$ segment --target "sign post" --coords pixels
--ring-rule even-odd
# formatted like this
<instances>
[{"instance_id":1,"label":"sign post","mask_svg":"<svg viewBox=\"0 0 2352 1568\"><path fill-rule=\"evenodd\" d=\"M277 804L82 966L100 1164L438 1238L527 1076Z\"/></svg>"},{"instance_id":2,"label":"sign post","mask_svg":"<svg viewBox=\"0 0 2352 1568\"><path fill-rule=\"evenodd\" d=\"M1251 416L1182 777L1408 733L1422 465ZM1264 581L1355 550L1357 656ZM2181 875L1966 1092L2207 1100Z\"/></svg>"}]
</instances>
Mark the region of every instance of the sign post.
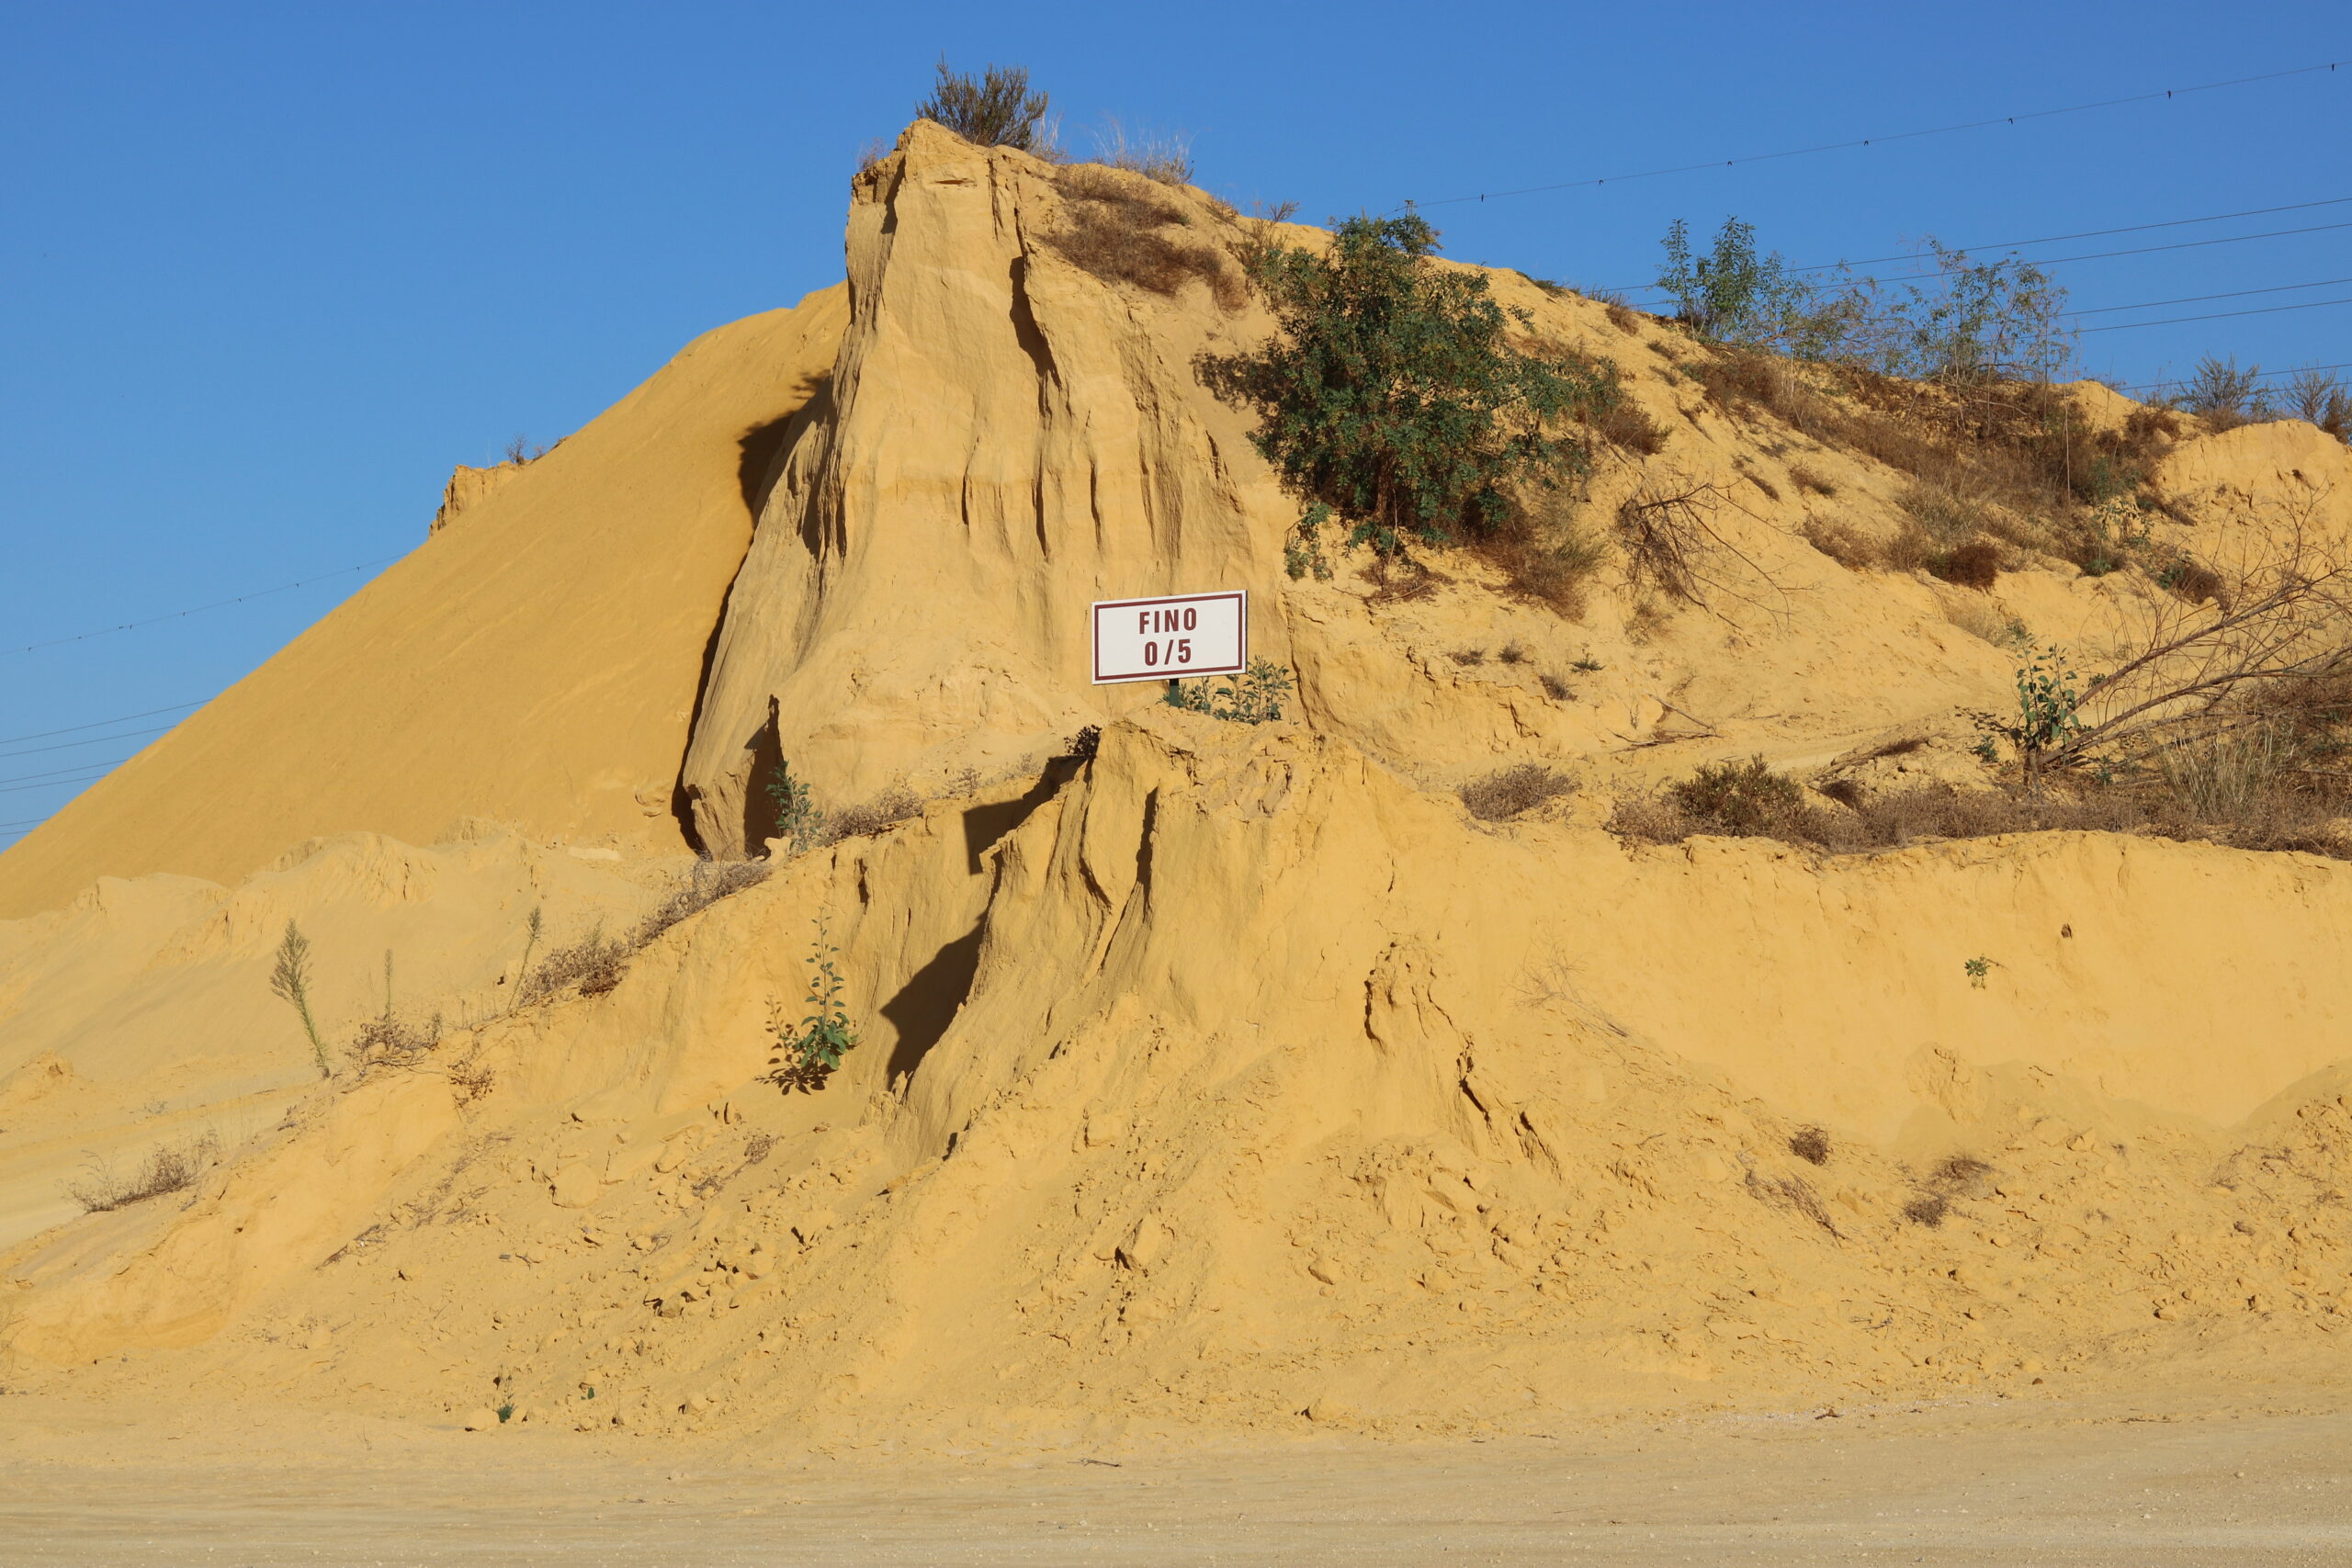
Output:
<instances>
[{"instance_id":1,"label":"sign post","mask_svg":"<svg viewBox=\"0 0 2352 1568\"><path fill-rule=\"evenodd\" d=\"M1247 590L1096 603L1092 604L1092 682L1098 684L1219 674L1241 674L1248 667L1248 598Z\"/></svg>"}]
</instances>

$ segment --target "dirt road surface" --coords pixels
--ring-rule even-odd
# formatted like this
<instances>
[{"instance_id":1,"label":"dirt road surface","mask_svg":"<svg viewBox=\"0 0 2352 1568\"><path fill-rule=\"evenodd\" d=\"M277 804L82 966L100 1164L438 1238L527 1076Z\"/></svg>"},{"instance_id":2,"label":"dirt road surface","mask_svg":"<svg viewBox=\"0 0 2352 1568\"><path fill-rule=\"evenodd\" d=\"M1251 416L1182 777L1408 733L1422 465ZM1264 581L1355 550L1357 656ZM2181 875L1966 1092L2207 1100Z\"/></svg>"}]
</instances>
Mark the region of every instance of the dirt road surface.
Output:
<instances>
[{"instance_id":1,"label":"dirt road surface","mask_svg":"<svg viewBox=\"0 0 2352 1568\"><path fill-rule=\"evenodd\" d=\"M10 1568L175 1568L194 1564L809 1565L1216 1564L1839 1564L2292 1565L2352 1562L2352 1413L2335 1397L2305 1407L2146 1409L2022 1400L1597 1423L1555 1435L1408 1445L1317 1436L1238 1447L1128 1442L1040 1451L792 1454L751 1461L715 1447L618 1443L517 1429L475 1434L352 1419L298 1432L281 1412L229 1409L166 1414L0 1397L0 1562Z\"/></svg>"}]
</instances>

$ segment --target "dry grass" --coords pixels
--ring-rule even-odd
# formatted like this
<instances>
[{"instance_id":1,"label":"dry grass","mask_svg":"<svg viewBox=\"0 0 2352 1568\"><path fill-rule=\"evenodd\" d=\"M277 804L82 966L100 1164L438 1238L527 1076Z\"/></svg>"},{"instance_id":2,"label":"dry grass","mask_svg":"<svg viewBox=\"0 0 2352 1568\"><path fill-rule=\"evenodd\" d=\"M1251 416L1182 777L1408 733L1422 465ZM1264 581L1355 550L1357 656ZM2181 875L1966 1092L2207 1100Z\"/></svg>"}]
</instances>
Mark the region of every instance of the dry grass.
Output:
<instances>
[{"instance_id":1,"label":"dry grass","mask_svg":"<svg viewBox=\"0 0 2352 1568\"><path fill-rule=\"evenodd\" d=\"M2137 409L2120 428L2098 428L2064 389L2036 383L1995 381L1960 389L1895 379L1849 368L1804 365L1763 353L1722 347L1679 367L1726 415L1746 419L1769 417L1818 442L1875 459L1916 479L1923 491L1914 511L1938 548L1951 549L1984 532L2081 563L2096 559L2103 546L2093 520L2098 503L2136 491L2170 443L2189 431L2183 417L2165 409Z\"/></svg>"},{"instance_id":2,"label":"dry grass","mask_svg":"<svg viewBox=\"0 0 2352 1568\"><path fill-rule=\"evenodd\" d=\"M869 801L832 814L828 824L832 839L865 837L877 834L901 822L920 818L923 809L922 799L902 785L893 786Z\"/></svg>"},{"instance_id":3,"label":"dry grass","mask_svg":"<svg viewBox=\"0 0 2352 1568\"><path fill-rule=\"evenodd\" d=\"M1851 571L1871 570L1884 565L1884 553L1879 543L1865 534L1846 524L1809 514L1799 526L1798 533L1813 547Z\"/></svg>"},{"instance_id":4,"label":"dry grass","mask_svg":"<svg viewBox=\"0 0 2352 1568\"><path fill-rule=\"evenodd\" d=\"M411 1062L434 1049L441 1041L444 1019L437 1012L422 1023L389 1012L363 1022L356 1032L351 1050L352 1058L363 1066L376 1064L395 1065Z\"/></svg>"},{"instance_id":5,"label":"dry grass","mask_svg":"<svg viewBox=\"0 0 2352 1568\"><path fill-rule=\"evenodd\" d=\"M1966 791L1934 784L1863 799L1843 811L1815 804L1792 780L1783 788L1747 776L1727 788L1720 778L1687 781L1663 793L1620 798L1607 825L1623 839L1658 843L1678 842L1695 834L1767 838L1830 853L1875 852L1927 841L2058 830L2114 831L2267 851L2297 851L2352 861L2352 840L2336 829L2349 804L2341 780L2284 770L2259 776L2236 762L2221 765L2227 782L2199 790L2176 785L2159 773L2108 784L2077 777L2037 794L2020 786ZM1754 764L1726 765L1744 775Z\"/></svg>"},{"instance_id":6,"label":"dry grass","mask_svg":"<svg viewBox=\"0 0 2352 1568\"><path fill-rule=\"evenodd\" d=\"M1642 317L1623 301L1608 301L1605 308L1608 318L1618 330L1629 335L1638 335L1642 329Z\"/></svg>"},{"instance_id":7,"label":"dry grass","mask_svg":"<svg viewBox=\"0 0 2352 1568\"><path fill-rule=\"evenodd\" d=\"M1473 817L1484 821L1503 821L1517 817L1550 799L1575 792L1576 780L1546 764L1526 763L1499 771L1461 786L1458 795Z\"/></svg>"},{"instance_id":8,"label":"dry grass","mask_svg":"<svg viewBox=\"0 0 2352 1568\"><path fill-rule=\"evenodd\" d=\"M1837 492L1836 486L1829 480L1821 477L1812 469L1802 464L1792 464L1787 470L1791 480L1801 489L1826 497L1834 496Z\"/></svg>"},{"instance_id":9,"label":"dry grass","mask_svg":"<svg viewBox=\"0 0 2352 1568\"><path fill-rule=\"evenodd\" d=\"M1787 1143L1792 1153L1817 1167L1826 1165L1830 1157L1831 1145L1826 1130L1818 1126L1805 1126L1793 1133Z\"/></svg>"},{"instance_id":10,"label":"dry grass","mask_svg":"<svg viewBox=\"0 0 2352 1568\"><path fill-rule=\"evenodd\" d=\"M689 878L621 938L606 938L599 926L580 941L554 951L522 977L517 993L517 1005L547 1001L570 992L594 997L614 990L627 972L628 960L668 930L726 897L763 882L772 869L768 862L697 862Z\"/></svg>"},{"instance_id":11,"label":"dry grass","mask_svg":"<svg viewBox=\"0 0 2352 1568\"><path fill-rule=\"evenodd\" d=\"M123 1177L104 1165L93 1165L66 1189L69 1196L87 1213L108 1212L189 1188L220 1156L218 1135L208 1131L175 1143L159 1144L150 1151L136 1171Z\"/></svg>"},{"instance_id":12,"label":"dry grass","mask_svg":"<svg viewBox=\"0 0 2352 1568\"><path fill-rule=\"evenodd\" d=\"M1638 457L1654 456L1665 448L1668 431L1636 404L1622 395L1605 408L1590 415L1585 423L1601 439L1623 451Z\"/></svg>"},{"instance_id":13,"label":"dry grass","mask_svg":"<svg viewBox=\"0 0 2352 1568\"><path fill-rule=\"evenodd\" d=\"M1175 133L1129 132L1117 118L1107 118L1105 130L1093 134L1097 146L1097 164L1139 175L1163 185L1182 187L1191 184L1194 172L1189 139Z\"/></svg>"},{"instance_id":14,"label":"dry grass","mask_svg":"<svg viewBox=\"0 0 2352 1568\"><path fill-rule=\"evenodd\" d=\"M1942 581L1980 592L1988 591L1995 586L2001 566L2000 547L1988 540L1979 538L1931 558L1927 564L1930 572Z\"/></svg>"},{"instance_id":15,"label":"dry grass","mask_svg":"<svg viewBox=\"0 0 2352 1568\"><path fill-rule=\"evenodd\" d=\"M1218 245L1172 236L1165 231L1190 227L1190 214L1148 176L1097 165L1078 165L1061 172L1055 184L1064 199L1065 224L1047 242L1063 258L1103 281L1128 284L1169 298L1177 295L1188 281L1200 280L1222 310L1238 310L1247 300L1247 282L1238 264Z\"/></svg>"}]
</instances>

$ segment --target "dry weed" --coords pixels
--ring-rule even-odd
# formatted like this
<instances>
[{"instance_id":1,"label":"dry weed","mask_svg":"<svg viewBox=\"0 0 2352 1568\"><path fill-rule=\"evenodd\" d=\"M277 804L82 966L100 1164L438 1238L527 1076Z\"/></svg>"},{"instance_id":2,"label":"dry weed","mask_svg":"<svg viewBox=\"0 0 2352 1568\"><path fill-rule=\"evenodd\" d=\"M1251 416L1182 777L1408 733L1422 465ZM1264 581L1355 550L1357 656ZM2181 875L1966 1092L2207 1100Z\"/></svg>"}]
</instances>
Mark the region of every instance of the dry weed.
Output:
<instances>
[{"instance_id":1,"label":"dry weed","mask_svg":"<svg viewBox=\"0 0 2352 1568\"><path fill-rule=\"evenodd\" d=\"M175 1143L158 1144L148 1154L136 1172L119 1177L107 1166L95 1164L85 1168L83 1177L68 1185L67 1194L88 1213L111 1211L191 1187L207 1168L218 1161L220 1147L217 1134L208 1131Z\"/></svg>"},{"instance_id":2,"label":"dry weed","mask_svg":"<svg viewBox=\"0 0 2352 1568\"><path fill-rule=\"evenodd\" d=\"M1222 310L1238 310L1247 299L1247 281L1233 260L1215 245L1175 239L1162 231L1189 226L1190 215L1148 177L1096 165L1079 165L1061 172L1055 183L1064 200L1065 225L1047 242L1063 258L1103 281L1129 284L1171 298L1192 278L1203 281Z\"/></svg>"},{"instance_id":3,"label":"dry weed","mask_svg":"<svg viewBox=\"0 0 2352 1568\"><path fill-rule=\"evenodd\" d=\"M1483 821L1509 820L1550 799L1574 792L1577 784L1573 778L1546 764L1526 763L1505 769L1463 785L1457 793L1470 815Z\"/></svg>"}]
</instances>

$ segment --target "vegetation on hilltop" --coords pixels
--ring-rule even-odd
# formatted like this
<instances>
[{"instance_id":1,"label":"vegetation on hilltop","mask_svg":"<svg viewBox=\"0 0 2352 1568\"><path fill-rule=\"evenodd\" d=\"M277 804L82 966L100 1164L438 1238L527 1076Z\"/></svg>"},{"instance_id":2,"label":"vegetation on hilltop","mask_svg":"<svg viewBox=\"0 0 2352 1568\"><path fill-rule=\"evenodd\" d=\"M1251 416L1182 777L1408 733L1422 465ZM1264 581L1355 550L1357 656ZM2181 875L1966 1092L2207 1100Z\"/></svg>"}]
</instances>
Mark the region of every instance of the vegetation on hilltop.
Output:
<instances>
[{"instance_id":1,"label":"vegetation on hilltop","mask_svg":"<svg viewBox=\"0 0 2352 1568\"><path fill-rule=\"evenodd\" d=\"M1613 404L1619 396L1612 376L1586 361L1532 355L1511 343L1509 329L1529 318L1493 300L1483 274L1437 265L1438 231L1416 213L1393 218L1356 217L1337 222L1328 254L1270 243L1257 258L1256 275L1281 328L1262 350L1216 364L1222 385L1257 406L1263 421L1252 439L1289 488L1307 502L1286 557L1292 576L1329 576L1324 529L1336 523L1344 547L1369 547L1384 562L1419 544L1457 543L1494 534L1515 512L1515 491L1550 488L1588 463L1582 438L1557 433L1563 419Z\"/></svg>"}]
</instances>

